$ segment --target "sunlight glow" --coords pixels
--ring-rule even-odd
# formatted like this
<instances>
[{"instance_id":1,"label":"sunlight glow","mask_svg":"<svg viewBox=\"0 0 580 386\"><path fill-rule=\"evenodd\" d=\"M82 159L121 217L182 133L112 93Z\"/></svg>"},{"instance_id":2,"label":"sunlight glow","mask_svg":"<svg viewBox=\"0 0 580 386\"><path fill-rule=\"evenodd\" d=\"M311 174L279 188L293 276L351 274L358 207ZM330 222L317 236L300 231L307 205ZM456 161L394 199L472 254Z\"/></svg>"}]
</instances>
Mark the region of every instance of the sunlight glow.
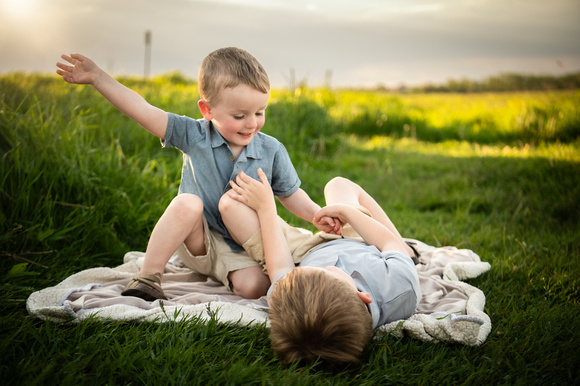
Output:
<instances>
[{"instance_id":1,"label":"sunlight glow","mask_svg":"<svg viewBox=\"0 0 580 386\"><path fill-rule=\"evenodd\" d=\"M34 9L35 0L0 0L1 7L4 12L8 15L12 17L20 17L28 15L32 13Z\"/></svg>"},{"instance_id":2,"label":"sunlight glow","mask_svg":"<svg viewBox=\"0 0 580 386\"><path fill-rule=\"evenodd\" d=\"M449 157L467 158L472 157L493 157L516 158L544 158L553 161L559 161L580 162L580 155L577 144L544 143L533 146L526 144L520 146L490 145L451 140L438 143L431 143L418 141L412 138L400 138L396 139L388 136L376 136L367 140L358 138L350 135L347 142L352 146L359 149L370 150L385 149L391 151L415 153L427 155L439 155Z\"/></svg>"},{"instance_id":3,"label":"sunlight glow","mask_svg":"<svg viewBox=\"0 0 580 386\"><path fill-rule=\"evenodd\" d=\"M210 3L214 2L264 8L276 9L286 11L299 11L317 12L326 15L330 15L344 17L351 17L353 14L353 6L356 6L356 10L357 14L381 15L388 14L407 14L434 13L444 11L459 0L440 0L434 3L433 0L415 0L413 3L405 0L392 0L388 2L381 0L344 0L340 1L332 0L279 0L275 1L269 0L189 0L192 1L204 1Z\"/></svg>"}]
</instances>

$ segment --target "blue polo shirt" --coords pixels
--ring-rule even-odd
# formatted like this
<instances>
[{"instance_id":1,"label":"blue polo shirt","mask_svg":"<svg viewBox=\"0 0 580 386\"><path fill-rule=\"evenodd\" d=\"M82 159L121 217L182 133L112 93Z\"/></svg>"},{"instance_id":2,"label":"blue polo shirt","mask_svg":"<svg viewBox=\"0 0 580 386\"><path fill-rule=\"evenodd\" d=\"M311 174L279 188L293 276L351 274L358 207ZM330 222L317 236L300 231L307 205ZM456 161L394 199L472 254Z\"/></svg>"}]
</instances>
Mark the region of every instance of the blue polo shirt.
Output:
<instances>
[{"instance_id":1,"label":"blue polo shirt","mask_svg":"<svg viewBox=\"0 0 580 386\"><path fill-rule=\"evenodd\" d=\"M418 275L414 264L409 256L398 251L388 251L382 252L374 246L358 241L350 239L336 239L328 242L312 250L301 262L299 266L310 266L319 267L336 266L350 275L353 279L358 290L370 294L372 302L367 305L371 314L374 328L397 320L406 319L414 314L421 298L421 291ZM276 282L287 273L282 273L276 277L268 292L268 298Z\"/></svg>"},{"instance_id":2,"label":"blue polo shirt","mask_svg":"<svg viewBox=\"0 0 580 386\"><path fill-rule=\"evenodd\" d=\"M201 119L197 120L187 117L168 113L168 123L166 137L162 143L163 147L174 147L180 149L183 154L183 166L179 193L191 193L200 197L204 205L204 214L210 227L223 235L226 241L235 250L243 250L240 246L233 241L221 219L218 208L220 198L230 188L229 181L234 180L241 170L258 181L257 168L263 169L271 185L274 195L284 197L291 195L299 188L301 183L295 169L283 144L273 137L260 132L252 140L242 151L236 160L229 145L209 120Z\"/></svg>"}]
</instances>

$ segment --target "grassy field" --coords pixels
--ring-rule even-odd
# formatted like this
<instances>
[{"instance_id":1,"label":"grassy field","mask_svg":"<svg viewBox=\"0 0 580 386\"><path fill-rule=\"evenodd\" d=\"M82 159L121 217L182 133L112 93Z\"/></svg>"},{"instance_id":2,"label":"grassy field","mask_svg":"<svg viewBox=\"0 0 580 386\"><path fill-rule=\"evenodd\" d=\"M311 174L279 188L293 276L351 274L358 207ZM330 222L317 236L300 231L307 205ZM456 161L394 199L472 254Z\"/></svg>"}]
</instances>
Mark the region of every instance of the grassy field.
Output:
<instances>
[{"instance_id":1,"label":"grassy field","mask_svg":"<svg viewBox=\"0 0 580 386\"><path fill-rule=\"evenodd\" d=\"M436 384L580 384L580 307L579 303L580 253L580 92L481 94L397 94L309 89L273 90L264 131L284 141L307 191L315 201L323 205L322 188L327 180L339 174L352 179L368 190L387 211L403 235L437 246L450 245L472 249L493 266L489 272L468 282L484 291L493 328L486 342L478 348L386 336L372 342L358 363L344 368L328 368L319 364L285 367L272 355L265 328L245 328L211 322L141 324L92 321L76 325L45 322L27 314L26 299L33 292L54 285L73 273L92 267L120 265L125 251L144 250L153 226L178 189L182 157L176 149L161 150L159 141L120 114L90 87L71 86L52 76L12 74L0 76L0 383L5 384ZM174 75L144 81L122 79L159 108L197 118L197 87ZM296 225L313 228L281 209L281 215Z\"/></svg>"}]
</instances>

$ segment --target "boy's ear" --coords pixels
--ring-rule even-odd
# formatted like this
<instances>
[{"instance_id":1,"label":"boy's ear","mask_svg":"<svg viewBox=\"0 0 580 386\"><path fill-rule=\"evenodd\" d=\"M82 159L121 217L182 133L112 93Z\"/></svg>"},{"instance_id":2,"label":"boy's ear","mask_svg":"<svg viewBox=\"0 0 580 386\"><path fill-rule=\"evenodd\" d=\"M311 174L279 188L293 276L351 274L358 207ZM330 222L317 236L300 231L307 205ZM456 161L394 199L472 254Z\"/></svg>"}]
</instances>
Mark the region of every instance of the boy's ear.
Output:
<instances>
[{"instance_id":1,"label":"boy's ear","mask_svg":"<svg viewBox=\"0 0 580 386\"><path fill-rule=\"evenodd\" d=\"M206 120L210 121L212 118L211 108L207 101L203 100L199 100L198 102L198 106L203 116Z\"/></svg>"},{"instance_id":2,"label":"boy's ear","mask_svg":"<svg viewBox=\"0 0 580 386\"><path fill-rule=\"evenodd\" d=\"M357 291L357 293L360 299L366 304L370 304L372 301L372 299L369 293L367 292L363 292Z\"/></svg>"}]
</instances>

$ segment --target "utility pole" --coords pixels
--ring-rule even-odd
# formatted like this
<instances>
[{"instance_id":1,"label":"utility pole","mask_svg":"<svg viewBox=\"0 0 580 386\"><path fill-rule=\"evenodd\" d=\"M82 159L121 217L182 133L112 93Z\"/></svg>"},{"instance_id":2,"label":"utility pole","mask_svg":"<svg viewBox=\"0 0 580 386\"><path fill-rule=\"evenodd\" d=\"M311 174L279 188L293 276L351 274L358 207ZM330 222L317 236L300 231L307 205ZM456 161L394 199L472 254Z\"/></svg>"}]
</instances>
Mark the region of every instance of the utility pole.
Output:
<instances>
[{"instance_id":1,"label":"utility pole","mask_svg":"<svg viewBox=\"0 0 580 386\"><path fill-rule=\"evenodd\" d=\"M145 33L145 48L144 69L144 77L145 79L149 77L150 72L151 60L151 34L152 34L150 30L146 30Z\"/></svg>"}]
</instances>

